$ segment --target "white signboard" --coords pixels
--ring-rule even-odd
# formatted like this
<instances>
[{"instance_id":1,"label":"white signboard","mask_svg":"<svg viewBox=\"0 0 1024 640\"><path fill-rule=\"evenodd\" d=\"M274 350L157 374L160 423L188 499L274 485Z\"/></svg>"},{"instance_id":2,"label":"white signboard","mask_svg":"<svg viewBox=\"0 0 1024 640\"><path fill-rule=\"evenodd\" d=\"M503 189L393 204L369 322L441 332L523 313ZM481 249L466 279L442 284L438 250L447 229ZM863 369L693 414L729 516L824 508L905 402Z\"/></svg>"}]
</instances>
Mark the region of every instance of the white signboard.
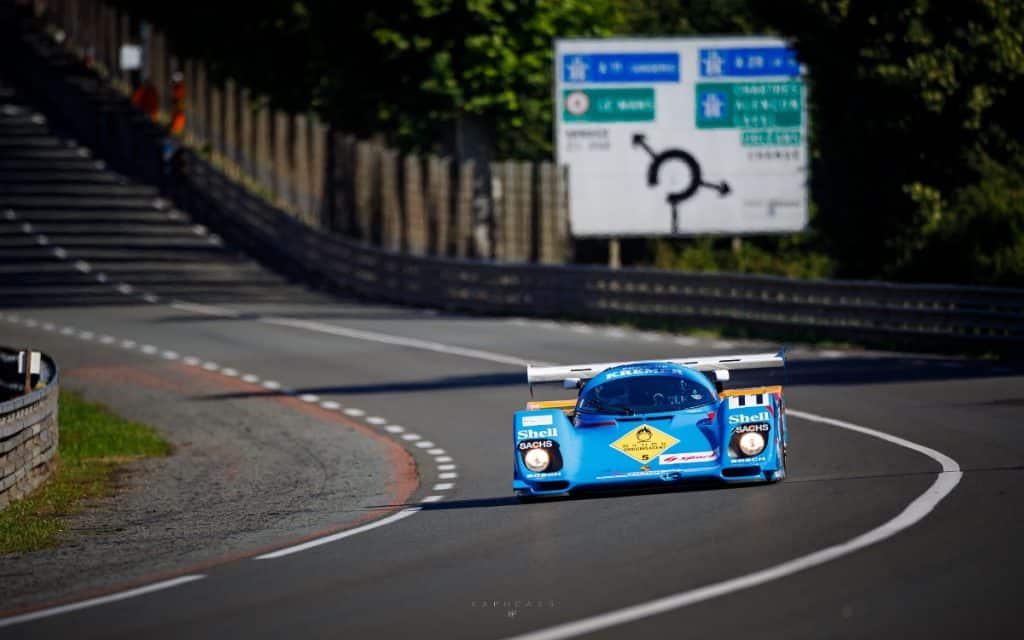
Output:
<instances>
[{"instance_id":1,"label":"white signboard","mask_svg":"<svg viewBox=\"0 0 1024 640\"><path fill-rule=\"evenodd\" d=\"M125 44L121 46L119 53L119 66L122 71L128 71L140 69L142 61L142 50L139 45L131 44Z\"/></svg>"},{"instance_id":2,"label":"white signboard","mask_svg":"<svg viewBox=\"0 0 1024 640\"><path fill-rule=\"evenodd\" d=\"M555 129L558 164L568 166L572 235L601 237L798 232L806 226L808 164L806 91L795 53L781 39L765 37L649 39L567 39L555 41Z\"/></svg>"}]
</instances>

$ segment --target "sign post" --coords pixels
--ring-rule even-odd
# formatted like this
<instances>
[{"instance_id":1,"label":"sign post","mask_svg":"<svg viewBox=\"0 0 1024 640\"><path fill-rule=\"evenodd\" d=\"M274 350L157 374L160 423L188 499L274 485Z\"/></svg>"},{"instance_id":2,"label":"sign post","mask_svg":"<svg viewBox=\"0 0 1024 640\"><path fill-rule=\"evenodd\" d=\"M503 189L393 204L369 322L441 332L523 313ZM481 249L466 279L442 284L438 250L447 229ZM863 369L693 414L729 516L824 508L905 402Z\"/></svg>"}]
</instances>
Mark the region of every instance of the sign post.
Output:
<instances>
[{"instance_id":1,"label":"sign post","mask_svg":"<svg viewBox=\"0 0 1024 640\"><path fill-rule=\"evenodd\" d=\"M719 37L711 38L621 39L564 39L555 41L555 132L558 164L568 167L570 220L573 236L602 238L787 233L803 230L807 222L808 123L804 80L795 53L784 41L773 37Z\"/></svg>"}]
</instances>

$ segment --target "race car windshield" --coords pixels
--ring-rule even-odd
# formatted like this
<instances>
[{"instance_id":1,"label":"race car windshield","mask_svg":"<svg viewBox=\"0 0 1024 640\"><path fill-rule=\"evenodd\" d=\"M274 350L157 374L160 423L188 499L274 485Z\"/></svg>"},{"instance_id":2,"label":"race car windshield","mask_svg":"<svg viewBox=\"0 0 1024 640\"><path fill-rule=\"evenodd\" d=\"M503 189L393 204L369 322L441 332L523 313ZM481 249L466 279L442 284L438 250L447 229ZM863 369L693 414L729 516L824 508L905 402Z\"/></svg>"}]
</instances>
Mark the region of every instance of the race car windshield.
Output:
<instances>
[{"instance_id":1,"label":"race car windshield","mask_svg":"<svg viewBox=\"0 0 1024 640\"><path fill-rule=\"evenodd\" d=\"M605 382L592 388L588 388L581 394L577 408L578 413L630 415L634 414L689 409L713 403L713 398L707 389L698 384L679 377L654 375L625 378Z\"/></svg>"}]
</instances>

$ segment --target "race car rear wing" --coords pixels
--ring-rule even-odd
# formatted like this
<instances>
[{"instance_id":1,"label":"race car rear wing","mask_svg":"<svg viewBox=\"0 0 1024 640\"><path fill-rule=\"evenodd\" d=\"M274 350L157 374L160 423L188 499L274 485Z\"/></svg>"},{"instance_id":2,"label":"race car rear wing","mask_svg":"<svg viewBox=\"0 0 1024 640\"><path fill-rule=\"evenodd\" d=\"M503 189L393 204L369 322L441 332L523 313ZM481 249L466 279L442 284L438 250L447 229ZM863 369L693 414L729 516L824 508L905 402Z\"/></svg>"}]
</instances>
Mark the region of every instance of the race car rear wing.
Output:
<instances>
[{"instance_id":1,"label":"race car rear wing","mask_svg":"<svg viewBox=\"0 0 1024 640\"><path fill-rule=\"evenodd\" d=\"M625 362L556 366L541 366L527 365L527 380L529 384L561 382L568 380L589 380L608 368L625 365L637 365L655 362L671 363L704 372L781 367L785 367L785 354L783 349L776 353L768 353L727 356L718 356Z\"/></svg>"}]
</instances>

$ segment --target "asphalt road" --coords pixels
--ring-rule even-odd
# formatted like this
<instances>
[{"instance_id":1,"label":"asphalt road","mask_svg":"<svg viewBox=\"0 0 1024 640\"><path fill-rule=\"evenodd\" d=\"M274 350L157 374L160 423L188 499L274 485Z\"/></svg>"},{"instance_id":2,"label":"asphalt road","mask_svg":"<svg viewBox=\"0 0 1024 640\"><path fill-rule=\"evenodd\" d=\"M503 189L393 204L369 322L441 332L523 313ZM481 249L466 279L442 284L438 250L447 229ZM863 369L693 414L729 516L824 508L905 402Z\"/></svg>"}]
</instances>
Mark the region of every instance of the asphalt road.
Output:
<instances>
[{"instance_id":1,"label":"asphalt road","mask_svg":"<svg viewBox=\"0 0 1024 640\"><path fill-rule=\"evenodd\" d=\"M225 278L193 285L205 307L176 303L190 300L189 265L221 260L231 248L177 264L175 282L101 282L85 274L76 261L147 262L141 254L117 258L67 227L46 232L48 246L70 246L64 258L29 251L39 232L29 227L14 264L36 259L47 264L62 298L29 300L7 289L0 325L37 333L40 347L58 352L79 341L149 358L154 363L194 357L195 375L251 376L248 386L190 397L196 403L262 402L284 393L355 419L404 445L417 462L420 484L407 505L388 505L392 520L379 527L280 557L238 559L205 569L199 579L143 595L0 627L0 637L155 638L395 637L502 638L550 628L750 574L855 538L888 522L932 487L941 468L933 459L882 439L791 415L790 476L779 485L622 494L521 505L510 497L511 413L530 399L520 361L571 363L765 350L771 345L719 341L529 320L455 316L331 299L275 279L270 300L262 303L257 289ZM627 636L809 638L941 638L1015 635L1021 554L1024 442L1018 435L1024 412L1024 369L1006 364L909 355L794 348L785 387L788 407L885 432L934 449L958 462L964 475L954 490L917 524L873 545L780 579L593 631L587 638ZM42 211L75 209L77 200L34 206L20 194L8 201L19 225L47 217ZM122 250L139 236L107 229ZM234 267L265 273L235 254ZM137 201L123 210L138 212L152 205Z\"/></svg>"}]
</instances>

